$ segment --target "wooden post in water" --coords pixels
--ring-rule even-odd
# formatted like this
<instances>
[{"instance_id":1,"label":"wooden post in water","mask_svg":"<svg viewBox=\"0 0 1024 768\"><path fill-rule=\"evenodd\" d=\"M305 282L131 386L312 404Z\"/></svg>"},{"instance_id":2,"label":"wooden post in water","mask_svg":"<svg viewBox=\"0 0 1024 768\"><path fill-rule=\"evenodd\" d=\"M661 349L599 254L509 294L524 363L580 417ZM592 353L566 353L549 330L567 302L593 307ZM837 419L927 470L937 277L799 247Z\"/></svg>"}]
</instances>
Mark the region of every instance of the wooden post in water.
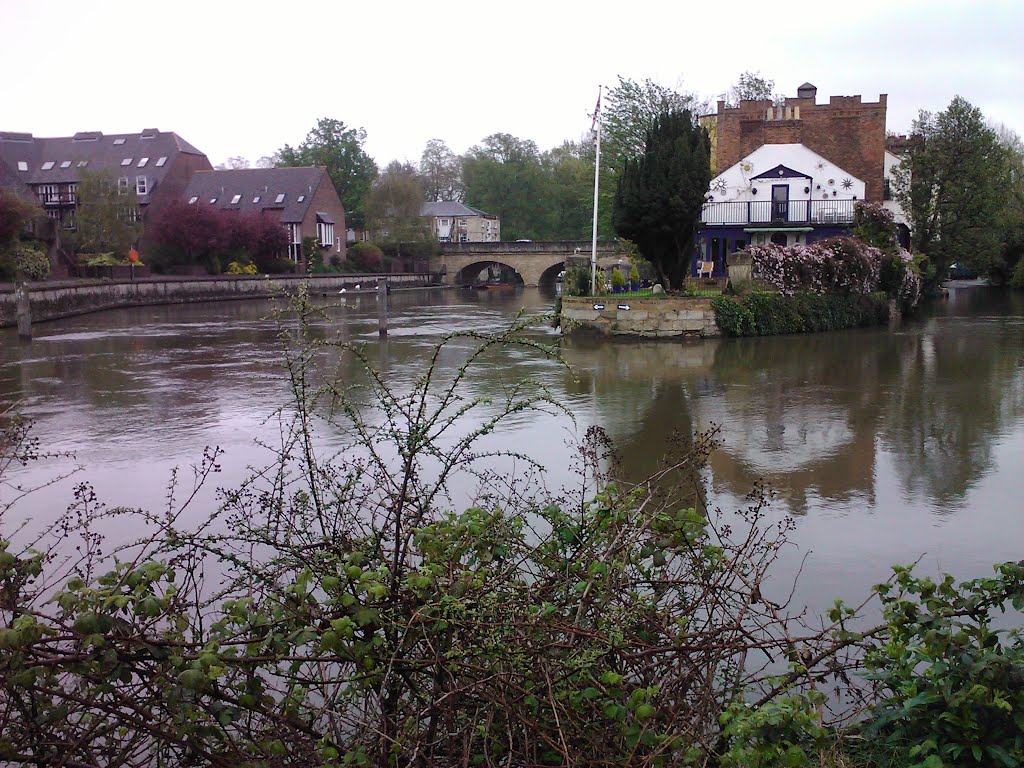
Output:
<instances>
[{"instance_id":1,"label":"wooden post in water","mask_svg":"<svg viewBox=\"0 0 1024 768\"><path fill-rule=\"evenodd\" d=\"M386 336L388 331L388 310L387 283L386 278L378 278L377 285L378 312L379 332L380 337Z\"/></svg>"},{"instance_id":2,"label":"wooden post in water","mask_svg":"<svg viewBox=\"0 0 1024 768\"><path fill-rule=\"evenodd\" d=\"M15 296L16 300L16 310L17 326L19 339L28 341L32 338L30 301L27 289L23 280L16 284Z\"/></svg>"}]
</instances>

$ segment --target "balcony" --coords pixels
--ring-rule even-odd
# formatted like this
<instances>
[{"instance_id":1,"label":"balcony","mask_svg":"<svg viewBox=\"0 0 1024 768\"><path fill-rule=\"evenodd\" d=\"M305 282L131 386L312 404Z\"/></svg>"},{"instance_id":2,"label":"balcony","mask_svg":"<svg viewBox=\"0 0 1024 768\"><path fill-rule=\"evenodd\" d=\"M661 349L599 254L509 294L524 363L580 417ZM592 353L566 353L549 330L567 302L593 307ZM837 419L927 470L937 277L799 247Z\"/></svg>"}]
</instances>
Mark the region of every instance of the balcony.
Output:
<instances>
[{"instance_id":1,"label":"balcony","mask_svg":"<svg viewBox=\"0 0 1024 768\"><path fill-rule=\"evenodd\" d=\"M825 225L845 225L853 223L855 200L799 200L784 202L765 200L745 202L708 202L702 207L701 223L710 226L802 226Z\"/></svg>"}]
</instances>

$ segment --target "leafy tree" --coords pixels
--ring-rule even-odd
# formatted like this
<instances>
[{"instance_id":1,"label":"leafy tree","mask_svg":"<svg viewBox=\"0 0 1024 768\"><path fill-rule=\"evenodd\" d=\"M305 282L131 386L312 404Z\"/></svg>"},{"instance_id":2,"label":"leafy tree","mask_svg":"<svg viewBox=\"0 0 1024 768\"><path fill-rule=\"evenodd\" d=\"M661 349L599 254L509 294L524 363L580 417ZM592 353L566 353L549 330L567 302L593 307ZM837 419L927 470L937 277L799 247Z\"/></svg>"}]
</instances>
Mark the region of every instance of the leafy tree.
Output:
<instances>
[{"instance_id":1,"label":"leafy tree","mask_svg":"<svg viewBox=\"0 0 1024 768\"><path fill-rule=\"evenodd\" d=\"M0 189L0 252L17 242L28 223L41 214L38 206L32 204L18 195L6 189Z\"/></svg>"},{"instance_id":2,"label":"leafy tree","mask_svg":"<svg viewBox=\"0 0 1024 768\"><path fill-rule=\"evenodd\" d=\"M1021 279L1024 279L1024 143L1016 133L1005 126L999 126L995 130L999 143L1003 149L1006 185L1004 192L1004 204L997 219L997 228L1000 234L1000 250L989 271L991 277L998 282L1004 282L1017 272L1021 272Z\"/></svg>"},{"instance_id":3,"label":"leafy tree","mask_svg":"<svg viewBox=\"0 0 1024 768\"><path fill-rule=\"evenodd\" d=\"M367 197L365 205L367 226L370 231L380 234L382 240L398 242L425 241L429 236L429 222L420 215L425 196L423 179L411 164L392 161L377 180Z\"/></svg>"},{"instance_id":4,"label":"leafy tree","mask_svg":"<svg viewBox=\"0 0 1024 768\"><path fill-rule=\"evenodd\" d=\"M220 272L220 267L233 261L243 265L252 262L261 272L278 272L292 267L291 263L279 264L287 246L287 237L282 226L267 215L256 213L240 215L236 213L200 204L188 204L182 201L175 201L161 212L160 216L151 225L157 248L154 260L156 266L169 265L205 265L213 273Z\"/></svg>"},{"instance_id":5,"label":"leafy tree","mask_svg":"<svg viewBox=\"0 0 1024 768\"><path fill-rule=\"evenodd\" d=\"M237 169L247 169L251 167L250 162L243 156L231 156L224 162L214 167L219 170L224 170L228 169L232 170Z\"/></svg>"},{"instance_id":6,"label":"leafy tree","mask_svg":"<svg viewBox=\"0 0 1024 768\"><path fill-rule=\"evenodd\" d=\"M78 205L75 231L64 236L65 243L75 252L113 253L117 258L124 258L141 233L142 229L138 209L132 188L120 185L108 171L96 171L84 170L80 178L77 189Z\"/></svg>"},{"instance_id":7,"label":"leafy tree","mask_svg":"<svg viewBox=\"0 0 1024 768\"><path fill-rule=\"evenodd\" d=\"M607 91L602 107L603 121L601 153L601 175L599 193L599 236L608 237L614 230L612 216L614 196L619 177L627 161L643 154L647 135L659 115L666 112L689 110L693 115L707 111L707 105L694 94L678 91L646 79L641 83L618 76L618 84Z\"/></svg>"},{"instance_id":8,"label":"leafy tree","mask_svg":"<svg viewBox=\"0 0 1024 768\"><path fill-rule=\"evenodd\" d=\"M465 203L496 215L501 219L501 228L506 239L542 239L552 228L552 214L549 191L537 146L532 140L522 140L507 134L499 133L486 137L480 145L472 147L463 159L463 178L465 186Z\"/></svg>"},{"instance_id":9,"label":"leafy tree","mask_svg":"<svg viewBox=\"0 0 1024 768\"><path fill-rule=\"evenodd\" d=\"M728 106L736 107L741 100L763 100L767 99L778 101L781 97L773 94L775 84L773 80L762 77L759 72L745 71L739 75L738 80L729 89L725 97Z\"/></svg>"},{"instance_id":10,"label":"leafy tree","mask_svg":"<svg viewBox=\"0 0 1024 768\"><path fill-rule=\"evenodd\" d=\"M584 240L590 238L592 229L594 158L586 145L577 142L568 141L542 155L541 162L548 180L551 213L550 230L545 233L545 238L565 240Z\"/></svg>"},{"instance_id":11,"label":"leafy tree","mask_svg":"<svg viewBox=\"0 0 1024 768\"><path fill-rule=\"evenodd\" d=\"M617 185L613 213L615 230L621 236L636 243L642 256L651 263L667 287L681 286L688 269L701 208L710 182L709 141L706 132L693 119L689 110L662 112L647 134L643 156L627 161Z\"/></svg>"},{"instance_id":12,"label":"leafy tree","mask_svg":"<svg viewBox=\"0 0 1024 768\"><path fill-rule=\"evenodd\" d=\"M915 123L908 155L894 173L894 195L911 221L913 250L927 255L925 288L934 288L944 277L951 263L960 261L985 271L999 251L1000 242L997 221L1005 199L1007 165L1005 149L999 145L995 133L984 124L981 111L957 95L946 110L935 115L922 111Z\"/></svg>"},{"instance_id":13,"label":"leafy tree","mask_svg":"<svg viewBox=\"0 0 1024 768\"><path fill-rule=\"evenodd\" d=\"M317 166L326 166L331 179L345 208L347 222L357 227L363 224L365 198L378 174L377 164L362 148L366 138L366 130L347 127L343 121L329 118L321 118L298 147L286 145L279 150L277 162L278 167Z\"/></svg>"},{"instance_id":14,"label":"leafy tree","mask_svg":"<svg viewBox=\"0 0 1024 768\"><path fill-rule=\"evenodd\" d=\"M425 196L428 201L462 201L464 193L461 162L460 158L449 149L445 142L439 139L431 139L427 143L420 160L419 171L424 181Z\"/></svg>"}]
</instances>

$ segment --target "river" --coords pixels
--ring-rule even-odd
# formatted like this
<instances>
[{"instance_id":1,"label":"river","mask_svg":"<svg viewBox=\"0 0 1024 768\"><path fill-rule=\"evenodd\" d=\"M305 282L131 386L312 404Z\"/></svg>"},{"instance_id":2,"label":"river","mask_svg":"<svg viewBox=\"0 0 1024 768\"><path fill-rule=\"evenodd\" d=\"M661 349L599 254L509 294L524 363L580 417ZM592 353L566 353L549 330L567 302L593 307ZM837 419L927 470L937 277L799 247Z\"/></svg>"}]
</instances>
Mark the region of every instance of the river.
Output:
<instances>
[{"instance_id":1,"label":"river","mask_svg":"<svg viewBox=\"0 0 1024 768\"><path fill-rule=\"evenodd\" d=\"M673 432L719 427L722 443L707 471L712 503L724 509L738 508L754 483L764 479L776 493L771 514L793 518L792 546L777 578L780 591L801 562L797 600L817 608L838 597L853 601L887 576L890 564L919 560L923 572L949 571L961 577L989 575L992 562L1021 558L1024 548L1021 495L1024 450L1024 297L975 286L952 289L949 298L895 332L885 328L817 335L678 343L566 338L540 324L529 333L538 342L558 345L571 371L535 352L516 348L470 377L467 393L498 396L524 377L537 377L576 417L576 425L553 413L516 416L500 434L501 447L529 454L548 467L552 485L571 479L569 441L591 425L602 425L614 440L629 476L640 477L655 466ZM230 488L268 458L255 439L274 440L274 410L289 400L269 301L249 301L117 310L37 325L32 344L19 344L13 329L0 330L0 411L13 405L31 418L45 450L75 454L37 463L11 476L16 483L37 484L80 465L79 474L41 490L14 510L37 524L58 518L70 501L74 484L86 478L107 504L155 509L163 505L172 468L196 464L208 444L225 450L217 483ZM317 333L366 343L371 357L393 387L406 388L441 335L452 330L495 331L507 327L517 314L549 311L553 297L529 288L517 292L485 291L394 292L391 297L389 336L378 340L376 299L372 296L318 298L326 313ZM459 354L440 357L443 373L451 373L463 359ZM18 518L10 516L0 533L8 536Z\"/></svg>"}]
</instances>

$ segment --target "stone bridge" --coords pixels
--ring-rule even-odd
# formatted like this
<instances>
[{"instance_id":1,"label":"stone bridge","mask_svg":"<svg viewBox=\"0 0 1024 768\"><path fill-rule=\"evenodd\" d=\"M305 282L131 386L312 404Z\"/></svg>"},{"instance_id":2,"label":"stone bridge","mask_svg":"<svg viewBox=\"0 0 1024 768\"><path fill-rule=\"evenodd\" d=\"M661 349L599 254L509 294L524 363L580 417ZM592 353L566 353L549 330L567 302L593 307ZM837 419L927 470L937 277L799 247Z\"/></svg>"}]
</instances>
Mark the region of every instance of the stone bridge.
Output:
<instances>
[{"instance_id":1,"label":"stone bridge","mask_svg":"<svg viewBox=\"0 0 1024 768\"><path fill-rule=\"evenodd\" d=\"M557 275L564 267L566 260L575 256L583 262L589 263L592 247L591 241L519 241L515 242L444 243L442 255L429 258L429 269L431 273L443 273L443 281L448 284L459 285L472 283L480 271L492 264L504 265L512 269L519 275L526 286L536 286L543 282L553 282ZM625 256L625 252L616 241L599 241L597 245L598 258L601 263Z\"/></svg>"}]
</instances>

